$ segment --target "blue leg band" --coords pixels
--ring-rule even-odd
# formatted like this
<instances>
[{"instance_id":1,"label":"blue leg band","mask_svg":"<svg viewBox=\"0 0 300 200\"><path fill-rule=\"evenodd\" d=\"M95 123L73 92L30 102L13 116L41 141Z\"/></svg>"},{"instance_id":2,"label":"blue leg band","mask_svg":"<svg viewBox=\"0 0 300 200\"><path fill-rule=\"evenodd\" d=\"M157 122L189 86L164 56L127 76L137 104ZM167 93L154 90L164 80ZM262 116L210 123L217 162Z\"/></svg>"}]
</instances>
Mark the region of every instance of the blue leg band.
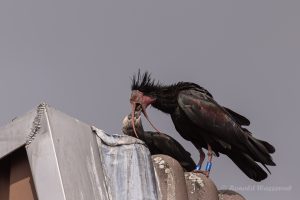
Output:
<instances>
[{"instance_id":1,"label":"blue leg band","mask_svg":"<svg viewBox=\"0 0 300 200\"><path fill-rule=\"evenodd\" d=\"M195 170L200 170L201 169L201 165L197 164L195 168Z\"/></svg>"},{"instance_id":2,"label":"blue leg band","mask_svg":"<svg viewBox=\"0 0 300 200\"><path fill-rule=\"evenodd\" d=\"M212 163L211 162L207 162L205 170L208 171L210 171L212 166Z\"/></svg>"}]
</instances>

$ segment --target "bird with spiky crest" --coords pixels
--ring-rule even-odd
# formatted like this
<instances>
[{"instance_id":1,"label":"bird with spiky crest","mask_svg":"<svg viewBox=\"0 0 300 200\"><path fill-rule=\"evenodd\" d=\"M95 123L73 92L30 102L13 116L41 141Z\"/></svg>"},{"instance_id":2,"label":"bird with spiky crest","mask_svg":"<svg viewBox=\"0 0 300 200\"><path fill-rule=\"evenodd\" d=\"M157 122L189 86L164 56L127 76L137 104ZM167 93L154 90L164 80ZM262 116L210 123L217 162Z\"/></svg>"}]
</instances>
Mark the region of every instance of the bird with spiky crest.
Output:
<instances>
[{"instance_id":1,"label":"bird with spiky crest","mask_svg":"<svg viewBox=\"0 0 300 200\"><path fill-rule=\"evenodd\" d=\"M159 110L170 115L176 129L183 138L191 142L198 150L200 154L200 160L194 172L201 172L209 176L212 165L213 152L217 156L221 153L226 155L250 178L256 181L260 181L266 178L267 174L258 163L259 163L269 172L270 172L266 165L275 166L270 154L275 153L275 148L267 142L257 139L246 129L242 126L247 126L251 123L247 118L229 109L218 104L207 90L197 84L189 82L180 82L169 85L164 85L152 79L150 73L146 72L143 75L139 70L138 74L133 76L131 88L132 91L130 101L132 105L132 116L138 107L140 108L145 117L155 129L159 132L150 121L145 109L150 105ZM203 148L208 150L208 161L204 171L200 170L205 158ZM132 125L135 133L134 121L132 119Z\"/></svg>"}]
</instances>

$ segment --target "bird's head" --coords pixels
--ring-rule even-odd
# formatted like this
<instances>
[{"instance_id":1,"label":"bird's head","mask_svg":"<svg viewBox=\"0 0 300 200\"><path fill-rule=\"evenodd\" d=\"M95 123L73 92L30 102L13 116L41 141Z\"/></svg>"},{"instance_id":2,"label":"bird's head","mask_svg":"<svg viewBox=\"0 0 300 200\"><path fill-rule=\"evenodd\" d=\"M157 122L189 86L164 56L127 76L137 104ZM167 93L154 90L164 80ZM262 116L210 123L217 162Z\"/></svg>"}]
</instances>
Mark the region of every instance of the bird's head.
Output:
<instances>
[{"instance_id":1,"label":"bird's head","mask_svg":"<svg viewBox=\"0 0 300 200\"><path fill-rule=\"evenodd\" d=\"M134 114L134 116L133 117L131 113L126 116L125 117L123 120L122 125L123 123L122 132L126 135L128 135L133 137L142 136L144 134L144 130L142 124L141 117L141 113L138 109ZM137 135L134 134L136 134L133 129L132 122L132 118L134 121L134 126L137 132Z\"/></svg>"},{"instance_id":2,"label":"bird's head","mask_svg":"<svg viewBox=\"0 0 300 200\"><path fill-rule=\"evenodd\" d=\"M130 102L132 106L134 112L138 106L141 106L141 111L142 111L144 115L148 115L146 113L146 109L148 106L156 101L156 99L155 97L146 95L142 92L138 90L132 90L131 96L130 98Z\"/></svg>"},{"instance_id":3,"label":"bird's head","mask_svg":"<svg viewBox=\"0 0 300 200\"><path fill-rule=\"evenodd\" d=\"M157 98L157 92L160 90L161 86L160 84L153 79L152 79L150 74L147 72L146 72L143 74L140 73L140 69L137 74L138 75L133 75L131 88L132 92L131 97L131 101L135 101L141 104L142 103L146 106L147 106L155 102Z\"/></svg>"},{"instance_id":4,"label":"bird's head","mask_svg":"<svg viewBox=\"0 0 300 200\"><path fill-rule=\"evenodd\" d=\"M132 106L132 114L133 116L137 109L140 109L142 113L143 113L145 117L156 131L159 132L154 126L149 119L147 114L146 109L149 105L154 104L157 99L156 95L155 95L158 88L158 83L155 83L155 81L151 79L150 74L146 71L142 76L139 71L137 75L138 76L133 76L131 89L132 91L130 99L130 102ZM132 118L131 122L135 133L137 136L135 129L134 123L134 119Z\"/></svg>"}]
</instances>

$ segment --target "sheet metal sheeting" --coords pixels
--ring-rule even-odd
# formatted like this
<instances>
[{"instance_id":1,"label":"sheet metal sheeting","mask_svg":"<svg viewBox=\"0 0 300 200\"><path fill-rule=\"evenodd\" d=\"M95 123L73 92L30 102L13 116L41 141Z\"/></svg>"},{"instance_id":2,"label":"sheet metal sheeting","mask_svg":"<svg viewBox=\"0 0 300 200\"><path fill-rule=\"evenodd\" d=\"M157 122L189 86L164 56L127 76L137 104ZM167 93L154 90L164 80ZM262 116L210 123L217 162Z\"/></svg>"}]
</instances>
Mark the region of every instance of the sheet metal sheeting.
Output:
<instances>
[{"instance_id":1,"label":"sheet metal sheeting","mask_svg":"<svg viewBox=\"0 0 300 200\"><path fill-rule=\"evenodd\" d=\"M41 110L37 109L37 113L39 113L32 122L25 122L33 125L29 132L27 132L28 136L25 142L27 144L26 149L31 170L36 189L37 195L39 199L43 199L47 200L54 199L60 199L64 200L66 199L61 178L61 174L59 168L55 151L53 144L51 128L48 123L48 116L46 113L46 108ZM38 128L34 126L40 126Z\"/></svg>"},{"instance_id":2,"label":"sheet metal sheeting","mask_svg":"<svg viewBox=\"0 0 300 200\"><path fill-rule=\"evenodd\" d=\"M39 199L44 200L127 200L134 200L153 200L158 199L154 173L150 154L148 150L141 141L128 136L108 135L101 131L50 107L43 103L37 109L30 112L23 117L17 118L6 126L0 129L0 159L22 146L26 146L27 154L37 193Z\"/></svg>"},{"instance_id":3,"label":"sheet metal sheeting","mask_svg":"<svg viewBox=\"0 0 300 200\"><path fill-rule=\"evenodd\" d=\"M6 125L0 128L0 158L1 158L15 150L20 147L24 145L28 136L29 133L31 132L32 124L36 115L36 110L31 110L33 111L28 112L25 116L16 118L12 121Z\"/></svg>"},{"instance_id":4,"label":"sheet metal sheeting","mask_svg":"<svg viewBox=\"0 0 300 200\"><path fill-rule=\"evenodd\" d=\"M108 135L102 131L94 127L92 128L98 137L97 140L100 151L102 165L105 175L109 193L111 199L130 200L136 199L137 200L154 200L158 199L155 179L151 157L148 149L144 146L143 142L134 138L123 135Z\"/></svg>"}]
</instances>

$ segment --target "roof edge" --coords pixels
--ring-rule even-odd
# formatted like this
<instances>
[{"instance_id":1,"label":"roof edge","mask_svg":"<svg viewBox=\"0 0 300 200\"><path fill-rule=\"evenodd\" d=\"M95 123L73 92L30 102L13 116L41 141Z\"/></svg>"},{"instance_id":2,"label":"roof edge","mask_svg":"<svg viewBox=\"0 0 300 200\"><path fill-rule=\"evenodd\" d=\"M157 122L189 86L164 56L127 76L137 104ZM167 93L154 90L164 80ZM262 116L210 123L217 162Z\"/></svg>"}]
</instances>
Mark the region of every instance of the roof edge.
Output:
<instances>
[{"instance_id":1,"label":"roof edge","mask_svg":"<svg viewBox=\"0 0 300 200\"><path fill-rule=\"evenodd\" d=\"M36 115L32 123L32 127L30 132L28 136L27 137L25 145L26 149L34 139L35 139L36 135L40 129L41 127L41 119L44 113L45 114L46 107L48 106L47 103L43 102L40 104L39 104L36 110Z\"/></svg>"}]
</instances>

